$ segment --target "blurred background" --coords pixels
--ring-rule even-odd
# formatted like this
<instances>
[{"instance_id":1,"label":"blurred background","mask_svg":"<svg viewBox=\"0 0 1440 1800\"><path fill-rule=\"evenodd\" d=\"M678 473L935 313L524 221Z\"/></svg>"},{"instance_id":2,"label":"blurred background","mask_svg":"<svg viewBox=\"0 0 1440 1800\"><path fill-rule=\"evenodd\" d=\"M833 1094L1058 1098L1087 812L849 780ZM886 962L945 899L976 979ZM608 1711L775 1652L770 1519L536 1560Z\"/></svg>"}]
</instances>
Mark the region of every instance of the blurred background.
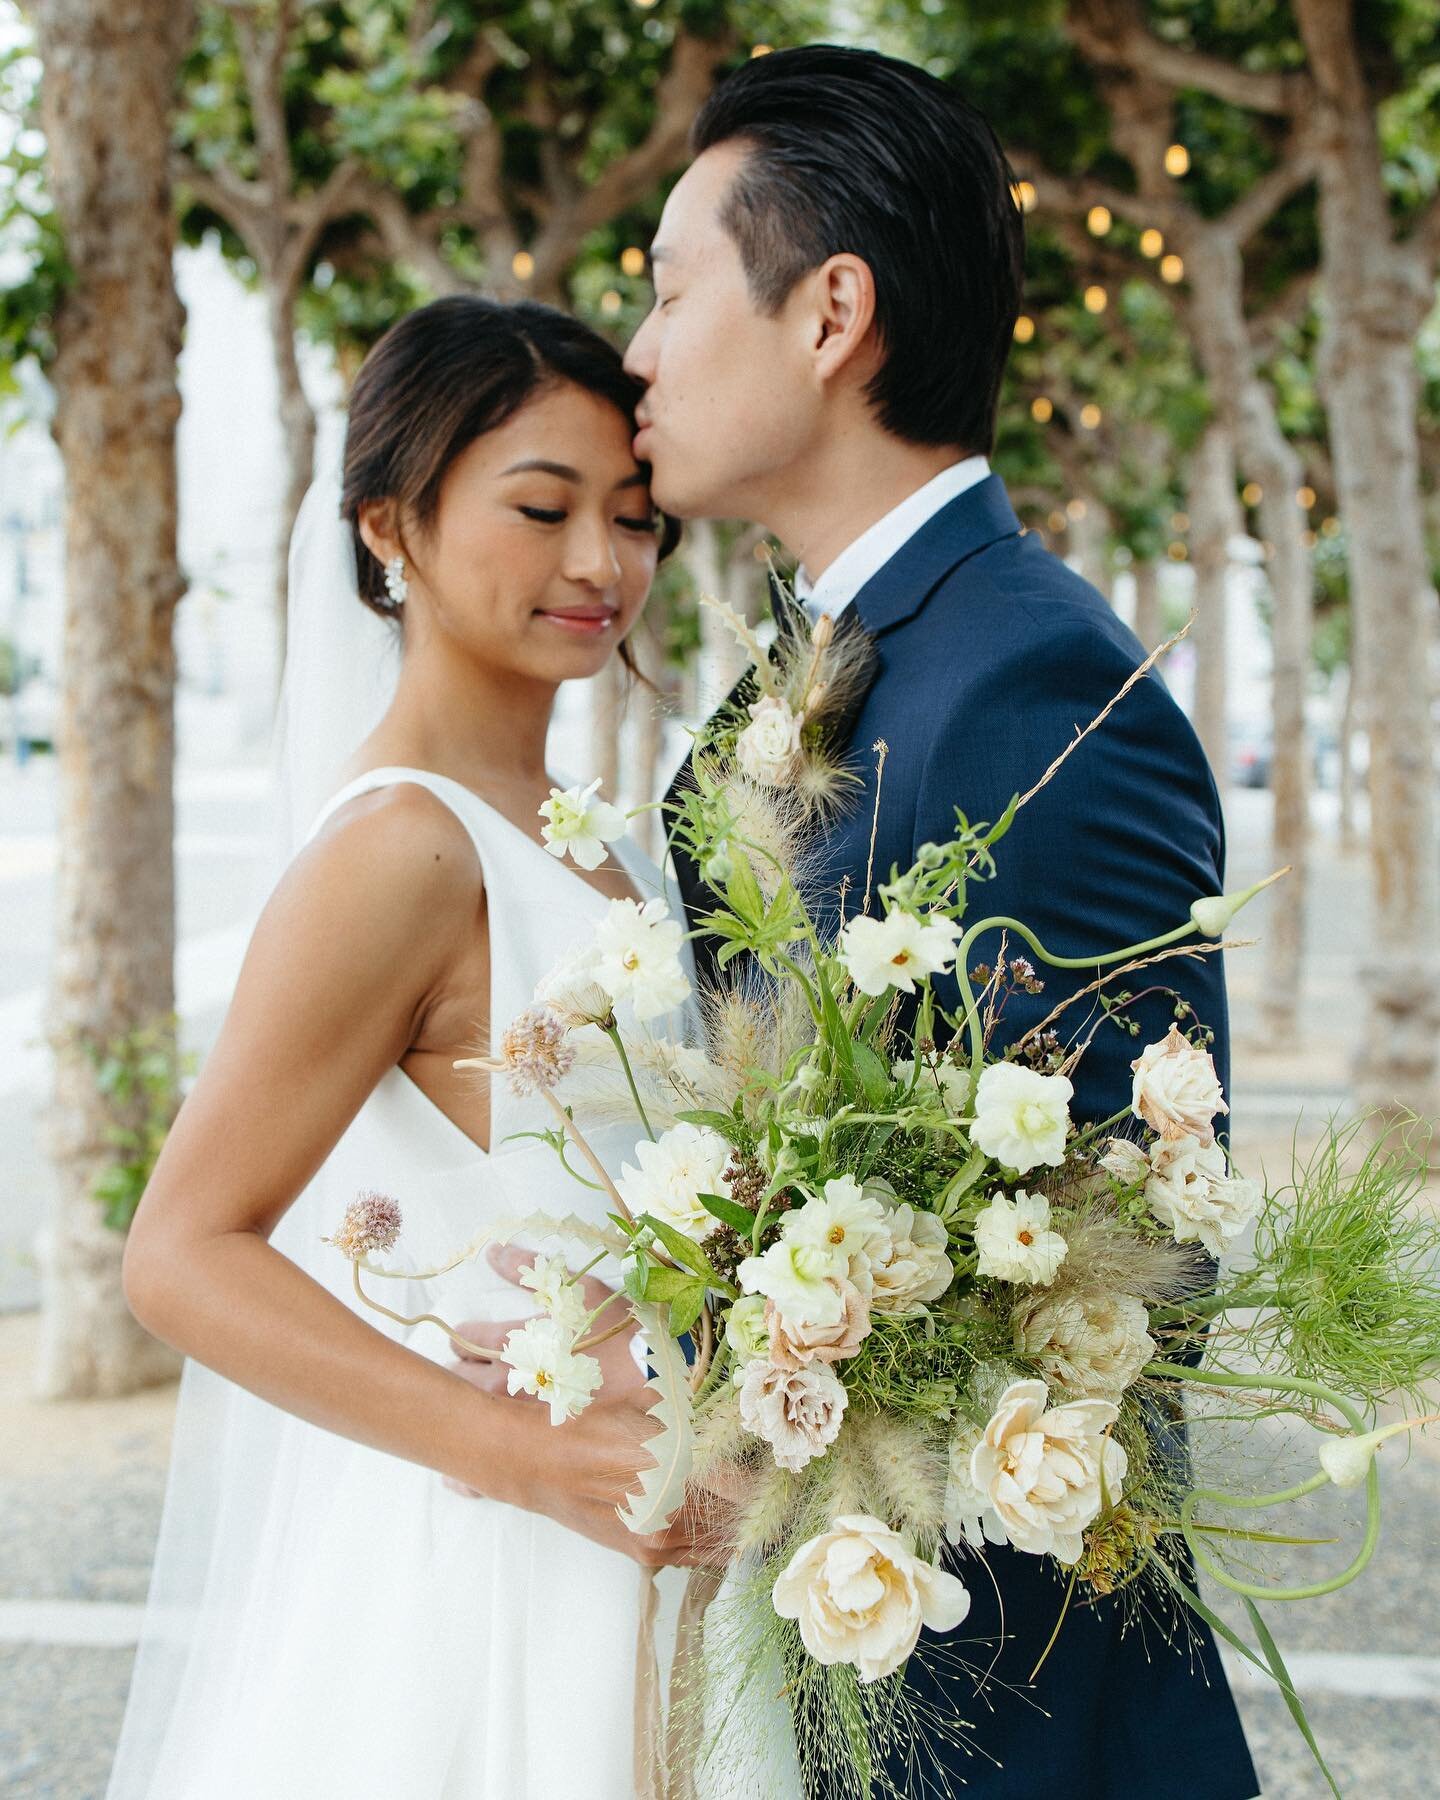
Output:
<instances>
[{"instance_id":1,"label":"blurred background","mask_svg":"<svg viewBox=\"0 0 1440 1800\"><path fill-rule=\"evenodd\" d=\"M1229 958L1235 1030L1233 1145L1241 1163L1278 1181L1323 1121L1376 1105L1433 1118L1440 1089L1440 878L1436 810L1436 577L1440 551L1440 0L604 0L482 4L469 0L0 0L0 1517L0 1792L30 1796L101 1795L123 1703L163 1487L177 1361L128 1317L118 1279L125 1231L179 1097L221 1019L267 871L266 762L284 630L284 545L316 460L337 455L347 386L370 344L408 308L450 290L533 296L570 308L622 342L649 308L644 252L704 95L746 57L817 39L866 44L921 62L986 110L1010 152L1029 232L1029 271L994 461L1027 525L1099 587L1151 648L1196 614L1163 675L1198 727L1226 799L1232 888L1292 865L1243 921L1258 944ZM1366 1582L1275 1626L1341 1786L1397 1799L1440 1792L1420 1745L1440 1741L1434 1438L1388 1469L1391 1526ZM763 612L757 533L744 524L700 523L661 577L636 645L660 698L611 678L562 690L551 768L592 771L631 804L656 795L736 665L696 602L702 590ZM1325 1791L1277 1696L1236 1675L1271 1800Z\"/></svg>"}]
</instances>

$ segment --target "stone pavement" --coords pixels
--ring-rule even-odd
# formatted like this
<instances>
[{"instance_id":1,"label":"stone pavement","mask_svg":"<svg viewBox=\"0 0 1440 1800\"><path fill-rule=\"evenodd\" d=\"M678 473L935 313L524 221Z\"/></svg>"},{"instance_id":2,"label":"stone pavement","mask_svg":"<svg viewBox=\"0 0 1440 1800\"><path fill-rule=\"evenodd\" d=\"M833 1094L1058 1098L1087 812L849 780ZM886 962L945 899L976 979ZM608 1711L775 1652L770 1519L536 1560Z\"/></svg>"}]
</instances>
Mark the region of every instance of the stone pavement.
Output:
<instances>
[{"instance_id":1,"label":"stone pavement","mask_svg":"<svg viewBox=\"0 0 1440 1800\"><path fill-rule=\"evenodd\" d=\"M170 1387L116 1401L42 1405L27 1396L37 1317L22 1311L0 1315L0 1793L10 1800L93 1800L102 1794L123 1705L163 1489L174 1392ZM1352 1800L1433 1800L1440 1790L1433 1749L1440 1741L1440 1569L1432 1549L1440 1537L1440 1437L1433 1436L1406 1454L1393 1445L1384 1453L1388 1519L1374 1565L1361 1583L1326 1601L1268 1613L1342 1790ZM1346 1101L1344 1021L1353 1007L1355 950L1364 933L1365 870L1334 855L1323 816L1319 822L1305 1021L1298 1044L1277 1047L1259 1042L1253 1020L1264 971L1262 948L1230 958L1236 1049L1233 1120L1237 1153L1252 1170L1262 1160L1273 1178L1285 1165L1296 1111L1313 1127ZM1240 1668L1234 1675L1267 1800L1310 1800L1327 1792L1276 1692ZM1235 796L1231 887L1266 873L1263 796ZM1353 1512L1332 1489L1306 1518L1305 1531L1353 1542ZM1242 917L1246 935L1263 934L1263 907ZM1316 1553L1338 1568L1344 1546Z\"/></svg>"}]
</instances>

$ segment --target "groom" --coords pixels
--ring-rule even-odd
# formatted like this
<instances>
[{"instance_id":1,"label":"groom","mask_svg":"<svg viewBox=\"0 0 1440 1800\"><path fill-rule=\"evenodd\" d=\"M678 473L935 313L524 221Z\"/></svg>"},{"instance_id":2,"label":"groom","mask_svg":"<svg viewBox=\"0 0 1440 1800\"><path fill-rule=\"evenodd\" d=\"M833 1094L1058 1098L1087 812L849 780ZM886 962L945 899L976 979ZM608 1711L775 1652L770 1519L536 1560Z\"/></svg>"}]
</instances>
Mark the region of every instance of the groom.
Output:
<instances>
[{"instance_id":1,"label":"groom","mask_svg":"<svg viewBox=\"0 0 1440 1800\"><path fill-rule=\"evenodd\" d=\"M873 638L876 673L848 735L866 787L826 840L829 891L848 877L849 911L926 841L953 837L957 804L973 822L996 820L1013 794L1029 789L1143 660L1142 647L1099 594L1023 530L987 457L1022 285L1023 233L1008 167L990 126L953 91L916 68L863 51L820 46L757 58L720 85L695 124L694 162L669 196L652 250L656 301L625 359L647 386L635 454L652 465L656 503L676 515L758 521L797 558L796 592L806 611ZM1247 1800L1259 1787L1209 1633L1169 1646L1153 1619L1125 1628L1118 1601L1073 1607L1032 1685L1065 1596L1044 1559L1001 1548L987 1551L995 1586L974 1572L966 1659L981 1666L1005 1642L982 1696L965 1673L920 1657L908 1674L929 1705L966 1722L977 1753L939 1749L948 1783L981 1800ZM1018 915L1053 952L1075 956L1145 940L1185 920L1192 899L1222 890L1223 830L1216 789L1195 736L1157 677L1144 677L1021 813L997 849L998 876L974 893L984 915ZM1138 1037L1083 998L1061 1016L1065 1039L1095 1032L1076 1075L1075 1116L1095 1120L1129 1107L1131 1059L1175 1018L1178 994L1213 1031L1217 1069L1229 1085L1225 995L1220 960L1180 958L1144 972L1123 1009ZM1044 970L1044 993L1012 995L997 1040L1008 1043L1095 976ZM692 915L705 906L694 869L677 871ZM870 844L879 740L887 746L874 847ZM931 1792L933 1782L895 1767L901 1792ZM992 963L998 944L981 942L977 960Z\"/></svg>"}]
</instances>

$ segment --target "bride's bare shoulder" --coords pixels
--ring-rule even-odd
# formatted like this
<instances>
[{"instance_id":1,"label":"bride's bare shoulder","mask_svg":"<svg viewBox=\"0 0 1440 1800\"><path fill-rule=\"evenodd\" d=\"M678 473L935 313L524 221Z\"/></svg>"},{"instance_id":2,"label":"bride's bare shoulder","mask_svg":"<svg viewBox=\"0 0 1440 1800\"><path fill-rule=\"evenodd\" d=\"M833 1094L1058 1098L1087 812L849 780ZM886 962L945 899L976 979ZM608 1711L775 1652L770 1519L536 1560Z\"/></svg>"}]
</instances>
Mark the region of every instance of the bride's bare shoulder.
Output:
<instances>
[{"instance_id":1,"label":"bride's bare shoulder","mask_svg":"<svg viewBox=\"0 0 1440 1800\"><path fill-rule=\"evenodd\" d=\"M423 924L432 938L442 936L448 922L460 929L471 928L483 886L482 868L471 835L455 812L429 790L415 783L397 783L359 795L338 807L292 863L270 903L291 925L311 916L320 928L350 929L357 939L384 940L392 930Z\"/></svg>"}]
</instances>

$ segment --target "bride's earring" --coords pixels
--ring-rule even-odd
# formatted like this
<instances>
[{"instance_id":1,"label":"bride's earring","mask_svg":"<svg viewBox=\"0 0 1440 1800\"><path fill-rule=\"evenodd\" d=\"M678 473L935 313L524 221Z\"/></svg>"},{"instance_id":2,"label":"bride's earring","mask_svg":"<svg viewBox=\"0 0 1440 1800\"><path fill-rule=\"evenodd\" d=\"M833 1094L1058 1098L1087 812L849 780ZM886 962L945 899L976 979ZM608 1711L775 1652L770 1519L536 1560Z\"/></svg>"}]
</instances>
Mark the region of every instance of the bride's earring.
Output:
<instances>
[{"instance_id":1,"label":"bride's earring","mask_svg":"<svg viewBox=\"0 0 1440 1800\"><path fill-rule=\"evenodd\" d=\"M398 607L403 605L408 597L408 583L406 577L406 566L403 556L396 555L385 565L384 578L386 589L393 604Z\"/></svg>"}]
</instances>

